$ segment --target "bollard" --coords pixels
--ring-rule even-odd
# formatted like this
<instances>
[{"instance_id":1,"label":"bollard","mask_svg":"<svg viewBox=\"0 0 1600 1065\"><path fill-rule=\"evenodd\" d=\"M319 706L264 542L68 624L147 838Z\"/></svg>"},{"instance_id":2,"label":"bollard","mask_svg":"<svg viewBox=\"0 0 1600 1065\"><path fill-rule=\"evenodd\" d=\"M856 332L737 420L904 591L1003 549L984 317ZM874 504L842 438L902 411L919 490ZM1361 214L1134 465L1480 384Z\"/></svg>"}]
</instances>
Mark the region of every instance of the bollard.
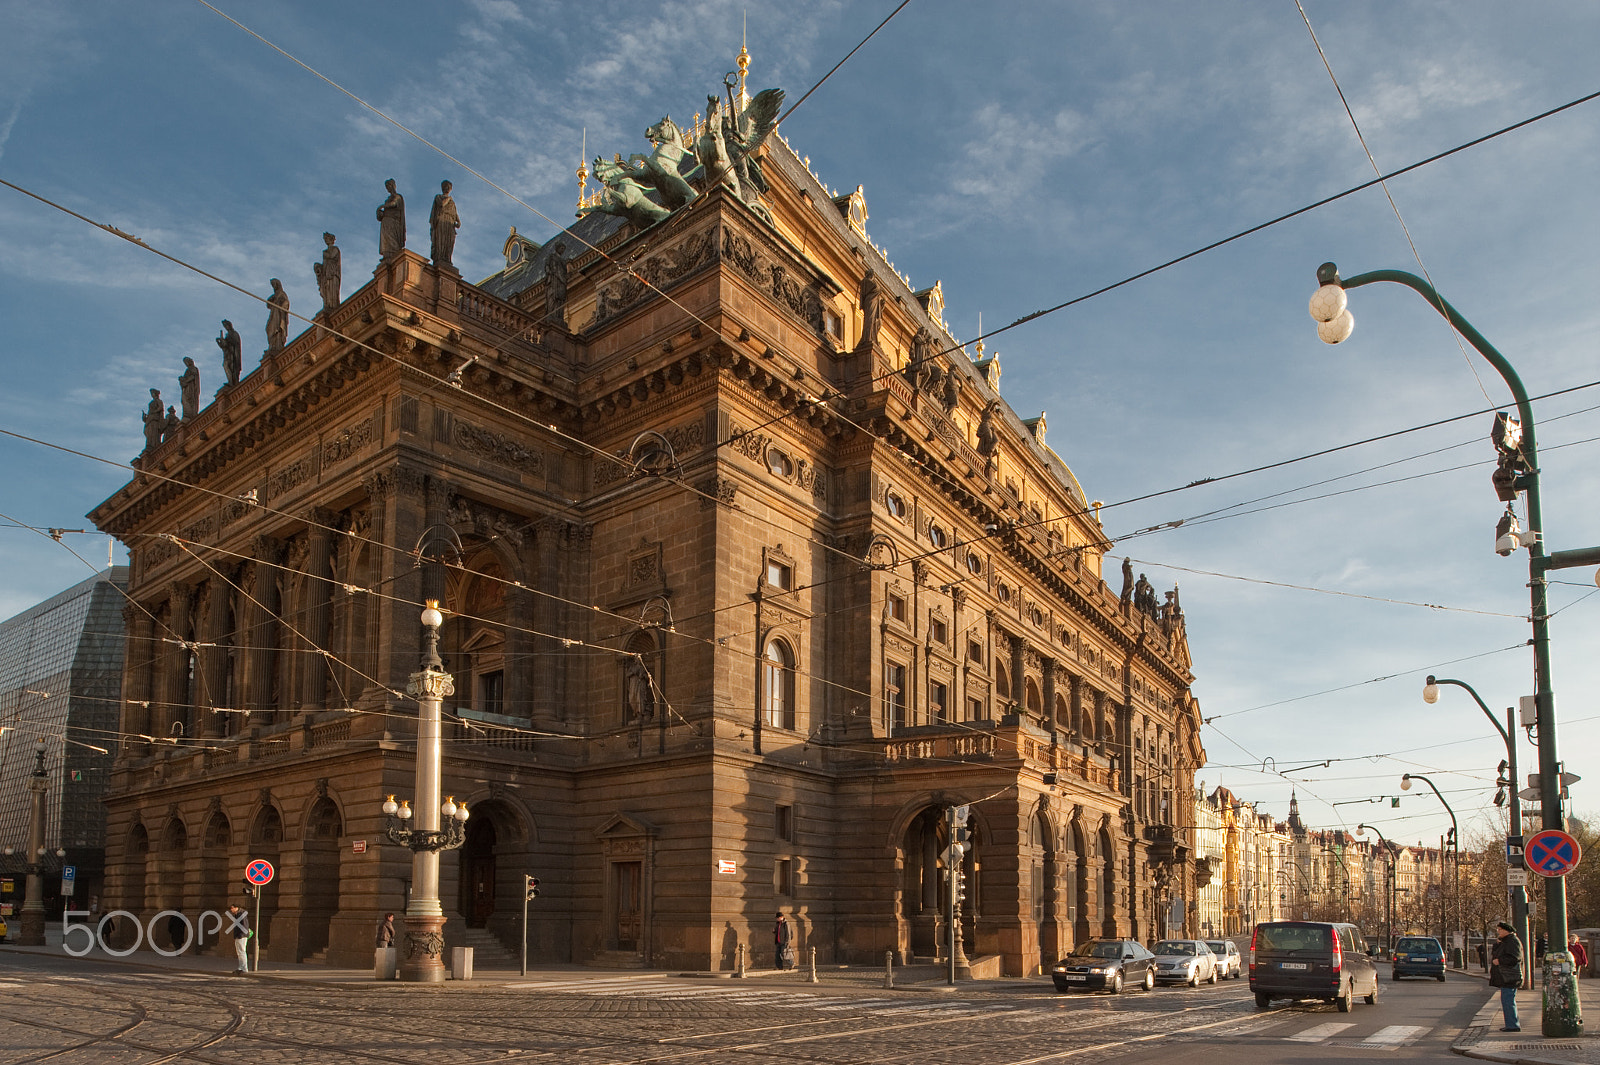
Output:
<instances>
[{"instance_id":1,"label":"bollard","mask_svg":"<svg viewBox=\"0 0 1600 1065\"><path fill-rule=\"evenodd\" d=\"M885 955L885 971L883 987L890 990L894 987L893 976L893 950L886 950Z\"/></svg>"},{"instance_id":2,"label":"bollard","mask_svg":"<svg viewBox=\"0 0 1600 1065\"><path fill-rule=\"evenodd\" d=\"M809 949L809 977L808 982L815 984L819 982L816 964L816 949L814 946Z\"/></svg>"},{"instance_id":3,"label":"bollard","mask_svg":"<svg viewBox=\"0 0 1600 1065\"><path fill-rule=\"evenodd\" d=\"M737 949L736 972L733 974L735 978L744 978L746 975L746 949L745 944L739 943Z\"/></svg>"}]
</instances>

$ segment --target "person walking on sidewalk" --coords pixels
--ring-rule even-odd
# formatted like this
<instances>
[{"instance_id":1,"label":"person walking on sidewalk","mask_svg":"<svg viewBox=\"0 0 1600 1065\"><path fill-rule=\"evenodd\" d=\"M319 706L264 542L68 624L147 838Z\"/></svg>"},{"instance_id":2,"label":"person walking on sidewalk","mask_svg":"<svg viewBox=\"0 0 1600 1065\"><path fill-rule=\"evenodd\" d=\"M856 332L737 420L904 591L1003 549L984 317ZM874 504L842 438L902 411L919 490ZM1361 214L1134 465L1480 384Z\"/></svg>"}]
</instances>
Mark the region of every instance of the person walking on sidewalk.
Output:
<instances>
[{"instance_id":1,"label":"person walking on sidewalk","mask_svg":"<svg viewBox=\"0 0 1600 1065\"><path fill-rule=\"evenodd\" d=\"M248 952L248 942L253 933L250 924L248 912L236 904L231 904L227 911L230 923L228 933L233 937L236 960L235 974L244 974L249 972Z\"/></svg>"},{"instance_id":2,"label":"person walking on sidewalk","mask_svg":"<svg viewBox=\"0 0 1600 1065\"><path fill-rule=\"evenodd\" d=\"M1522 968L1523 948L1511 925L1503 921L1498 923L1496 931L1498 938L1492 952L1492 964L1489 975L1489 985L1500 988L1504 1025L1500 1031L1517 1032L1521 1031L1515 993L1522 983Z\"/></svg>"},{"instance_id":3,"label":"person walking on sidewalk","mask_svg":"<svg viewBox=\"0 0 1600 1065\"><path fill-rule=\"evenodd\" d=\"M388 912L378 921L374 947L381 949L393 946L395 936L394 913Z\"/></svg>"},{"instance_id":4,"label":"person walking on sidewalk","mask_svg":"<svg viewBox=\"0 0 1600 1065\"><path fill-rule=\"evenodd\" d=\"M1573 956L1575 973L1581 978L1585 974L1589 964L1589 959L1583 941L1575 934L1571 934L1568 949Z\"/></svg>"},{"instance_id":5,"label":"person walking on sidewalk","mask_svg":"<svg viewBox=\"0 0 1600 1065\"><path fill-rule=\"evenodd\" d=\"M794 933L788 921L780 911L776 915L774 934L776 965L780 971L794 967L795 956Z\"/></svg>"}]
</instances>

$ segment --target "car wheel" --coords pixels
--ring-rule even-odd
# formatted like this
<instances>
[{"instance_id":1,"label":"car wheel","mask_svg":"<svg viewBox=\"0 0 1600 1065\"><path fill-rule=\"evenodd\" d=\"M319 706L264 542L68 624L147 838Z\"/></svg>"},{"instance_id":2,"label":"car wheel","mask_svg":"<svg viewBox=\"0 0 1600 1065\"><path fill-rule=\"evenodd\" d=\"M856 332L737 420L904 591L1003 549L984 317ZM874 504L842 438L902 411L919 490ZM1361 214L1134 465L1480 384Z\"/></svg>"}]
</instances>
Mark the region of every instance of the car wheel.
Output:
<instances>
[{"instance_id":1,"label":"car wheel","mask_svg":"<svg viewBox=\"0 0 1600 1065\"><path fill-rule=\"evenodd\" d=\"M1155 985L1154 973L1147 969L1145 973L1142 986L1144 991L1148 992L1153 990Z\"/></svg>"},{"instance_id":2,"label":"car wheel","mask_svg":"<svg viewBox=\"0 0 1600 1065\"><path fill-rule=\"evenodd\" d=\"M1347 982L1341 987L1339 995L1334 999L1338 1012L1349 1013L1352 1007L1353 993L1353 988L1351 984Z\"/></svg>"},{"instance_id":3,"label":"car wheel","mask_svg":"<svg viewBox=\"0 0 1600 1065\"><path fill-rule=\"evenodd\" d=\"M1188 986L1192 988L1198 988L1200 982L1197 970L1190 977L1187 982Z\"/></svg>"},{"instance_id":4,"label":"car wheel","mask_svg":"<svg viewBox=\"0 0 1600 1065\"><path fill-rule=\"evenodd\" d=\"M1120 994L1123 989L1124 980L1122 972L1118 972L1114 976L1110 986L1110 992L1113 994Z\"/></svg>"},{"instance_id":5,"label":"car wheel","mask_svg":"<svg viewBox=\"0 0 1600 1065\"><path fill-rule=\"evenodd\" d=\"M1214 966L1213 968L1208 981L1211 985L1216 985L1218 982L1218 975Z\"/></svg>"},{"instance_id":6,"label":"car wheel","mask_svg":"<svg viewBox=\"0 0 1600 1065\"><path fill-rule=\"evenodd\" d=\"M1375 974L1371 992L1364 997L1364 1002L1369 1005L1376 1005L1378 1001L1379 987L1379 982Z\"/></svg>"},{"instance_id":7,"label":"car wheel","mask_svg":"<svg viewBox=\"0 0 1600 1065\"><path fill-rule=\"evenodd\" d=\"M1270 1007L1270 996L1264 992L1257 992L1255 995L1255 1001L1257 1008L1264 1009Z\"/></svg>"},{"instance_id":8,"label":"car wheel","mask_svg":"<svg viewBox=\"0 0 1600 1065\"><path fill-rule=\"evenodd\" d=\"M1443 973L1437 975L1436 979L1440 982L1445 982L1446 978Z\"/></svg>"}]
</instances>

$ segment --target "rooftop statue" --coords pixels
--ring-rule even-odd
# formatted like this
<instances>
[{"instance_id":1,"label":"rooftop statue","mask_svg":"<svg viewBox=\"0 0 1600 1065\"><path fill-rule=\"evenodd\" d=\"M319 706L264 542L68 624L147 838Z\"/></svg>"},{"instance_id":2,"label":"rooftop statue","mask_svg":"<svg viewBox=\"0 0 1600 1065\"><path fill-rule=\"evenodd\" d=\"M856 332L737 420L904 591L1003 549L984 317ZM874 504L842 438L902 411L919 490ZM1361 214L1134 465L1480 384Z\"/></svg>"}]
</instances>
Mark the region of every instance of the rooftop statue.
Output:
<instances>
[{"instance_id":1,"label":"rooftop statue","mask_svg":"<svg viewBox=\"0 0 1600 1065\"><path fill-rule=\"evenodd\" d=\"M151 397L146 411L142 417L146 451L153 450L160 445L165 427L162 398L159 390L153 388L149 390Z\"/></svg>"},{"instance_id":2,"label":"rooftop statue","mask_svg":"<svg viewBox=\"0 0 1600 1065\"><path fill-rule=\"evenodd\" d=\"M336 236L326 231L323 235L325 246L321 262L313 262L313 270L322 300L324 314L337 308L340 301L340 290L342 278L341 251L335 244Z\"/></svg>"},{"instance_id":3,"label":"rooftop statue","mask_svg":"<svg viewBox=\"0 0 1600 1065\"><path fill-rule=\"evenodd\" d=\"M741 112L733 93L734 73L724 78L727 99L709 95L706 123L696 139L665 116L645 132L655 149L648 155L633 153L625 163L619 153L612 162L596 157L592 174L606 188L600 203L579 208L578 217L596 212L614 214L628 219L644 229L720 185L728 185L737 197L764 216L770 217L758 198L768 190L758 155L776 125L785 92L772 88L759 92ZM658 195L660 205L646 197L652 191Z\"/></svg>"},{"instance_id":4,"label":"rooftop statue","mask_svg":"<svg viewBox=\"0 0 1600 1065\"><path fill-rule=\"evenodd\" d=\"M200 374L192 357L184 357L185 370L179 378L182 412L182 418L186 420L193 417L199 410Z\"/></svg>"},{"instance_id":5,"label":"rooftop statue","mask_svg":"<svg viewBox=\"0 0 1600 1065\"><path fill-rule=\"evenodd\" d=\"M279 279L274 278L269 281L273 291L266 301L268 308L268 319L265 327L268 343L267 352L282 350L286 344L289 321L290 301Z\"/></svg>"},{"instance_id":6,"label":"rooftop statue","mask_svg":"<svg viewBox=\"0 0 1600 1065\"><path fill-rule=\"evenodd\" d=\"M242 367L242 341L230 320L222 320L223 333L214 339L222 352L225 380L225 387L238 384Z\"/></svg>"},{"instance_id":7,"label":"rooftop statue","mask_svg":"<svg viewBox=\"0 0 1600 1065\"><path fill-rule=\"evenodd\" d=\"M453 250L460 221L458 210L451 194L453 187L451 181L446 180L441 183L441 192L434 199L430 215L431 257L436 266L453 267Z\"/></svg>"},{"instance_id":8,"label":"rooftop statue","mask_svg":"<svg viewBox=\"0 0 1600 1065\"><path fill-rule=\"evenodd\" d=\"M668 217L672 212L646 198L647 187L641 182L642 172L619 160L609 161L597 156L594 162L593 174L606 187L600 203L582 208L577 212L579 217L596 212L617 215L635 223L642 230Z\"/></svg>"},{"instance_id":9,"label":"rooftop statue","mask_svg":"<svg viewBox=\"0 0 1600 1065\"><path fill-rule=\"evenodd\" d=\"M395 179L386 179L385 186L388 195L383 203L377 208L376 217L380 225L380 257L385 260L391 260L404 250L406 242L406 229L404 199L397 191Z\"/></svg>"}]
</instances>

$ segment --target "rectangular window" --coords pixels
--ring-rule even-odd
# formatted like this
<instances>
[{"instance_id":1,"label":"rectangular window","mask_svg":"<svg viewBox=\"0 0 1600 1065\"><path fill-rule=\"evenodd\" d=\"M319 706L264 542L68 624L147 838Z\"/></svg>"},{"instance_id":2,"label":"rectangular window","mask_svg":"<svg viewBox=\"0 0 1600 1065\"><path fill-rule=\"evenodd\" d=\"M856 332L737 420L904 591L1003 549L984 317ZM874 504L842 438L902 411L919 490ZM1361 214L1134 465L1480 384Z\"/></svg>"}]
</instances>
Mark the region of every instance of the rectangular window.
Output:
<instances>
[{"instance_id":1,"label":"rectangular window","mask_svg":"<svg viewBox=\"0 0 1600 1065\"><path fill-rule=\"evenodd\" d=\"M890 618L902 622L906 621L906 600L901 596L890 594L888 598L888 611Z\"/></svg>"},{"instance_id":2,"label":"rectangular window","mask_svg":"<svg viewBox=\"0 0 1600 1065\"><path fill-rule=\"evenodd\" d=\"M776 806L775 831L776 838L781 841L792 841L794 837L794 829L793 806L780 804Z\"/></svg>"},{"instance_id":3,"label":"rectangular window","mask_svg":"<svg viewBox=\"0 0 1600 1065\"><path fill-rule=\"evenodd\" d=\"M776 860L774 883L776 895L792 897L794 893L793 866L793 860L785 858Z\"/></svg>"},{"instance_id":4,"label":"rectangular window","mask_svg":"<svg viewBox=\"0 0 1600 1065\"><path fill-rule=\"evenodd\" d=\"M983 646L980 641L973 639L968 642L968 654L969 660L980 665L983 663Z\"/></svg>"},{"instance_id":5,"label":"rectangular window","mask_svg":"<svg viewBox=\"0 0 1600 1065\"><path fill-rule=\"evenodd\" d=\"M767 582L770 586L784 590L791 590L793 586L792 573L792 567L777 561L769 559L767 565Z\"/></svg>"},{"instance_id":6,"label":"rectangular window","mask_svg":"<svg viewBox=\"0 0 1600 1065\"><path fill-rule=\"evenodd\" d=\"M947 644L948 634L947 625L941 618L929 618L929 636L931 641L938 644Z\"/></svg>"},{"instance_id":7,"label":"rectangular window","mask_svg":"<svg viewBox=\"0 0 1600 1065\"><path fill-rule=\"evenodd\" d=\"M885 696L888 722L892 728L903 728L907 726L906 707L906 666L891 662L886 668L885 677Z\"/></svg>"},{"instance_id":8,"label":"rectangular window","mask_svg":"<svg viewBox=\"0 0 1600 1065\"><path fill-rule=\"evenodd\" d=\"M982 700L976 697L969 697L967 702L968 708L968 720L976 721L985 719L984 706Z\"/></svg>"},{"instance_id":9,"label":"rectangular window","mask_svg":"<svg viewBox=\"0 0 1600 1065\"><path fill-rule=\"evenodd\" d=\"M504 714L504 671L497 670L478 676L479 692L478 709L487 713Z\"/></svg>"},{"instance_id":10,"label":"rectangular window","mask_svg":"<svg viewBox=\"0 0 1600 1065\"><path fill-rule=\"evenodd\" d=\"M932 723L941 724L948 723L948 688L946 684L939 682L931 682L929 688L929 716Z\"/></svg>"}]
</instances>

